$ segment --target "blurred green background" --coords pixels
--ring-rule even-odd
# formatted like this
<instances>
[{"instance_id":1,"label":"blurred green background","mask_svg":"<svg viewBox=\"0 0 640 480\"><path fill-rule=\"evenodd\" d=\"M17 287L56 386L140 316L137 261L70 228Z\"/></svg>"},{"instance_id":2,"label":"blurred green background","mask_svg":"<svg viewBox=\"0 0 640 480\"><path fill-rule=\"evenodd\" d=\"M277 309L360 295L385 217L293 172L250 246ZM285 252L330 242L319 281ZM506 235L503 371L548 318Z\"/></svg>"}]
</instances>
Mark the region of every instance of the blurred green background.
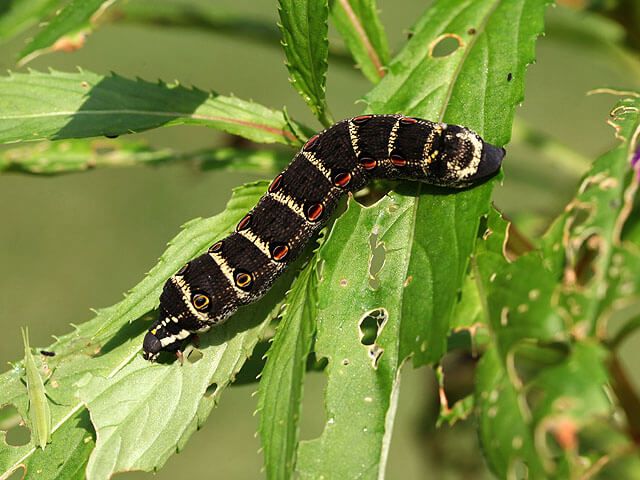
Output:
<instances>
[{"instance_id":1,"label":"blurred green background","mask_svg":"<svg viewBox=\"0 0 640 480\"><path fill-rule=\"evenodd\" d=\"M201 171L189 164L100 170L49 178L18 175L0 175L0 364L22 357L19 326L29 325L32 345L47 346L53 335L69 332L69 323L81 323L92 316L88 308L112 305L152 267L181 224L192 218L221 212L234 186L260 178L254 174ZM504 164L505 183L495 188L494 201L526 234L536 238L574 194L578 179L593 159L616 144L612 128L604 123L616 99L609 95L586 96L587 91L604 85L628 90L640 88L638 61L621 47L624 33L615 24L561 6L548 10L547 34L538 40L536 64L529 67L525 101L517 111L517 127ZM207 29L172 28L132 23L107 22L89 37L84 48L74 52L45 55L28 64L30 68L71 71L78 66L97 73L173 81L257 101L275 109L285 106L294 118L321 129L290 84L277 34L259 41ZM387 470L387 478L420 479L435 473L440 478L488 478L470 422L432 432L437 404L434 375L429 369L412 370L407 365L404 369L398 413ZM183 452L171 458L155 478L179 478L187 472L195 478L263 478L256 428L256 384L229 388L202 430L194 435ZM330 61L327 88L328 102L336 120L359 113L363 106L355 103L371 86L351 64ZM199 127L178 126L136 135L154 147L168 147L183 152L234 143L229 135ZM430 3L417 0L378 0L392 52L397 52L406 40L408 29ZM310 373L306 384L301 438L319 436L324 422L322 373ZM275 2L217 0L215 9L264 23L275 31L277 19ZM558 141L575 151L570 157L558 146L545 153L522 139L523 125ZM640 373L630 367L640 361L640 334L636 334L623 345L624 359L636 386L640 386ZM34 30L20 40L0 46L0 68L15 70L14 57ZM331 31L332 50L345 51L336 33ZM118 478L150 478L150 473L122 473Z\"/></svg>"}]
</instances>

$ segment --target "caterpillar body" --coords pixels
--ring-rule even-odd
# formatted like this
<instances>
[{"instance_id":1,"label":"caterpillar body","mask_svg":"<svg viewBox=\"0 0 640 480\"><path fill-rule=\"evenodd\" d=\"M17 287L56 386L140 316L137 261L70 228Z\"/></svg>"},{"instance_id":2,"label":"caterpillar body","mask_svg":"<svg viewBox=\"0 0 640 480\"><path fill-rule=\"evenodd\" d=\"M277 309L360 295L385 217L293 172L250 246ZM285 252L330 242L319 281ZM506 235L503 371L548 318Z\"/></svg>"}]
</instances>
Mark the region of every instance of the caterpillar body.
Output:
<instances>
[{"instance_id":1,"label":"caterpillar body","mask_svg":"<svg viewBox=\"0 0 640 480\"><path fill-rule=\"evenodd\" d=\"M237 225L234 232L213 244L208 251L185 265L167 281L161 294L158 319L150 328L143 341L143 357L154 362L161 350L179 352L183 340L195 333L204 332L228 318L241 306L255 301L265 293L276 279L301 252L309 240L328 220L342 195L363 188L371 178L410 179L447 187L465 187L489 178L499 170L505 153L504 149L484 142L477 133L465 127L398 115L364 115L339 122L310 138L284 171L275 177L265 194Z\"/></svg>"}]
</instances>

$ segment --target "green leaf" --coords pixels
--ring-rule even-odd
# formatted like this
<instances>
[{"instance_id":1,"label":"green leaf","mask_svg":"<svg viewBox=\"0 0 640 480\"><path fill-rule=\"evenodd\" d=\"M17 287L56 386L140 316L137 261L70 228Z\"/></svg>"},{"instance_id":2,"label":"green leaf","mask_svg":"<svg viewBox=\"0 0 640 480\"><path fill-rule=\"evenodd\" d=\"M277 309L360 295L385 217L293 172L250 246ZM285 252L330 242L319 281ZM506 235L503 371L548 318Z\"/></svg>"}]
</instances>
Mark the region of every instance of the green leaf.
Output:
<instances>
[{"instance_id":1,"label":"green leaf","mask_svg":"<svg viewBox=\"0 0 640 480\"><path fill-rule=\"evenodd\" d=\"M0 172L11 173L23 173L41 175L55 175L92 170L98 168L124 167L138 165L157 165L181 162L188 162L203 170L253 171L269 175L280 171L290 162L290 156L278 152L265 150L248 150L228 147L216 149L209 149L186 153L178 153L169 149L153 150L143 142L111 139L73 139L54 142L42 142L0 151Z\"/></svg>"},{"instance_id":2,"label":"green leaf","mask_svg":"<svg viewBox=\"0 0 640 480\"><path fill-rule=\"evenodd\" d=\"M319 471L329 478L377 478L383 474L395 410L399 365L411 354L416 366L436 361L445 353L450 317L467 270L468 259L474 245L480 217L487 211L492 186L490 182L475 188L453 193L415 183L403 185L371 209L364 209L352 203L347 213L338 219L320 253L324 261L319 287L320 311L316 347L316 356L328 358L326 400L327 422L320 438L300 444L297 467L302 478L316 476ZM396 112L471 126L495 143L502 144L508 141L514 107L522 98L525 65L532 61L535 38L540 33L546 2L456 2L441 0L433 5L419 21L414 36L391 64L388 75L365 97L372 113ZM445 30L468 38L471 27L475 29L474 38L450 58L431 58L428 54L430 46ZM370 271L370 260L381 244L385 250L385 262L379 271ZM360 328L362 321L378 334L373 344L363 345L359 340L366 334ZM487 44L499 49L482 63L477 60L487 52ZM430 93L433 85L442 85L445 91L435 98ZM502 74L504 58L508 59L508 69ZM511 72L512 78L509 88L506 75ZM378 282L368 282L372 275Z\"/></svg>"},{"instance_id":3,"label":"green leaf","mask_svg":"<svg viewBox=\"0 0 640 480\"><path fill-rule=\"evenodd\" d=\"M546 0L523 0L511 1L493 0L481 2L470 0L439 0L423 15L412 29L413 35L405 47L389 64L387 76L364 98L372 112L391 112L419 113L430 119L465 125L481 133L491 143L502 145L509 141L514 109L524 98L525 67L535 59L535 40L542 31ZM432 48L447 35L457 36L461 42L455 52L446 57L433 57Z\"/></svg>"},{"instance_id":4,"label":"green leaf","mask_svg":"<svg viewBox=\"0 0 640 480\"><path fill-rule=\"evenodd\" d=\"M7 2L8 6L1 11L0 16L0 41L5 41L19 34L28 28L40 21L54 9L58 6L60 0L23 0L19 1Z\"/></svg>"},{"instance_id":5,"label":"green leaf","mask_svg":"<svg viewBox=\"0 0 640 480\"><path fill-rule=\"evenodd\" d=\"M28 328L22 329L21 330L25 352L24 362L26 385L29 402L29 414L31 430L34 443L43 450L51 440L51 414L44 384L29 345L28 332Z\"/></svg>"},{"instance_id":6,"label":"green leaf","mask_svg":"<svg viewBox=\"0 0 640 480\"><path fill-rule=\"evenodd\" d=\"M268 184L261 182L236 189L225 211L211 218L191 220L173 241L158 263L140 283L134 287L126 298L117 304L98 311L95 318L76 327L74 331L61 337L45 350L56 352L56 357L47 357L48 368L54 372L50 381L51 413L53 421L53 438L55 442L55 432L64 427L84 407L77 397L77 383L86 376L112 378L140 352L143 336L151 318L139 319L157 306L162 286L168 277L187 261L203 251L217 239L227 234L264 193ZM285 277L275 286L273 292L256 304L235 315L234 321L208 336L207 341L213 343L241 326L255 326L272 313L274 306L283 295L290 279ZM22 381L19 361L13 370L0 375L0 405L13 404L22 412L27 412L28 397ZM257 338L251 337L235 351L231 350L218 360L221 366L212 374L208 373L208 386L212 381L223 387L231 380L218 372L238 371L249 352L245 351ZM11 472L35 452L33 441L24 446L15 447L0 443L0 475ZM181 426L184 430L180 446L209 413L220 393L218 390L215 395L208 397L199 396L196 415L189 426ZM200 395L195 390L192 395Z\"/></svg>"},{"instance_id":7,"label":"green leaf","mask_svg":"<svg viewBox=\"0 0 640 480\"><path fill-rule=\"evenodd\" d=\"M0 78L0 113L0 143L41 139L58 139L98 136L113 136L142 131L162 126L181 124L192 124L219 129L259 142L278 142L290 145L301 145L287 124L283 114L254 103L180 86L146 82L140 79L131 80L115 75L107 77L84 71L73 73L52 72L42 73L33 71L27 74L16 73Z\"/></svg>"},{"instance_id":8,"label":"green leaf","mask_svg":"<svg viewBox=\"0 0 640 480\"><path fill-rule=\"evenodd\" d=\"M385 65L389 62L390 58L386 35L379 18L377 5L375 0L331 0L329 3L331 20L342 37L351 54L365 76L375 85L385 74Z\"/></svg>"},{"instance_id":9,"label":"green leaf","mask_svg":"<svg viewBox=\"0 0 640 480\"><path fill-rule=\"evenodd\" d=\"M91 29L91 20L100 15L114 0L73 0L60 10L58 14L52 19L20 53L20 64L24 65L32 59L49 50L80 48L84 43L85 36Z\"/></svg>"},{"instance_id":10,"label":"green leaf","mask_svg":"<svg viewBox=\"0 0 640 480\"><path fill-rule=\"evenodd\" d=\"M318 119L327 127L334 122L327 109L325 95L328 48L328 26L327 22L328 14L328 0L279 0L278 7L281 22L280 27L283 38L282 43L287 59L286 65L291 76L290 80Z\"/></svg>"},{"instance_id":11,"label":"green leaf","mask_svg":"<svg viewBox=\"0 0 640 480\"><path fill-rule=\"evenodd\" d=\"M308 355L310 351L316 322L318 293L317 288L318 281L315 257L300 274L286 300L286 307L281 316L280 324L267 355L267 361L263 370L258 393L259 431L263 444L267 478L282 480L291 478L294 467L294 458L298 441L298 428L302 397L302 390Z\"/></svg>"},{"instance_id":12,"label":"green leaf","mask_svg":"<svg viewBox=\"0 0 640 480\"><path fill-rule=\"evenodd\" d=\"M61 426L52 436L52 443L48 446L46 453L41 450L36 450L25 460L23 468L25 471L24 480L36 479L41 480L56 480L60 479L71 480L85 480L85 468L91 452L95 446L95 435L87 411L83 409L78 411Z\"/></svg>"}]
</instances>

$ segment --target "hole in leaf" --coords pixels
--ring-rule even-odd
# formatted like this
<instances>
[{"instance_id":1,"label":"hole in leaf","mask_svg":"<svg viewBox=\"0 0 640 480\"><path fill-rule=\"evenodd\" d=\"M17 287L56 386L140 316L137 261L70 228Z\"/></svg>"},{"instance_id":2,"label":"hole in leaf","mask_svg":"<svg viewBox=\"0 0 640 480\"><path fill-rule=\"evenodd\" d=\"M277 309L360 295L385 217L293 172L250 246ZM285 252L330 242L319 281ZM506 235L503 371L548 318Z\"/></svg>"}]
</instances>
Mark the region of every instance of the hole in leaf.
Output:
<instances>
[{"instance_id":1,"label":"hole in leaf","mask_svg":"<svg viewBox=\"0 0 640 480\"><path fill-rule=\"evenodd\" d=\"M380 287L380 282L376 277L384 265L386 257L386 249L383 241L378 244L378 231L376 226L369 237L369 244L371 252L369 263L369 286L374 290Z\"/></svg>"},{"instance_id":2,"label":"hole in leaf","mask_svg":"<svg viewBox=\"0 0 640 480\"><path fill-rule=\"evenodd\" d=\"M20 446L25 445L30 442L31 437L31 433L29 429L25 426L21 425L17 425L7 430L6 437L6 443L11 446Z\"/></svg>"},{"instance_id":3,"label":"hole in leaf","mask_svg":"<svg viewBox=\"0 0 640 480\"><path fill-rule=\"evenodd\" d=\"M205 397L208 398L212 397L216 392L218 388L218 384L214 382L215 383L211 383L207 388L205 392Z\"/></svg>"},{"instance_id":4,"label":"hole in leaf","mask_svg":"<svg viewBox=\"0 0 640 480\"><path fill-rule=\"evenodd\" d=\"M449 353L444 356L441 361L443 372L443 385L446 398L450 407L460 400L473 393L474 389L477 360L469 351L456 350Z\"/></svg>"},{"instance_id":5,"label":"hole in leaf","mask_svg":"<svg viewBox=\"0 0 640 480\"><path fill-rule=\"evenodd\" d=\"M448 33L440 36L431 44L430 55L433 58L444 58L453 55L463 44L463 40L457 35Z\"/></svg>"},{"instance_id":6,"label":"hole in leaf","mask_svg":"<svg viewBox=\"0 0 640 480\"><path fill-rule=\"evenodd\" d=\"M193 347L188 349L190 350L186 352L186 357L188 362L192 364L196 363L204 357L203 353L198 349Z\"/></svg>"},{"instance_id":7,"label":"hole in leaf","mask_svg":"<svg viewBox=\"0 0 640 480\"><path fill-rule=\"evenodd\" d=\"M360 342L368 349L368 354L372 361L373 368L377 368L378 361L385 350L375 343L377 339L380 335L388 319L388 311L383 308L378 308L365 313L361 318L358 324L359 328L359 334Z\"/></svg>"},{"instance_id":8,"label":"hole in leaf","mask_svg":"<svg viewBox=\"0 0 640 480\"><path fill-rule=\"evenodd\" d=\"M20 424L22 418L16 406L11 404L8 404L0 408L0 430L6 431Z\"/></svg>"},{"instance_id":9,"label":"hole in leaf","mask_svg":"<svg viewBox=\"0 0 640 480\"><path fill-rule=\"evenodd\" d=\"M7 480L20 480L24 478L26 473L26 469L23 465L19 465L7 478Z\"/></svg>"}]
</instances>

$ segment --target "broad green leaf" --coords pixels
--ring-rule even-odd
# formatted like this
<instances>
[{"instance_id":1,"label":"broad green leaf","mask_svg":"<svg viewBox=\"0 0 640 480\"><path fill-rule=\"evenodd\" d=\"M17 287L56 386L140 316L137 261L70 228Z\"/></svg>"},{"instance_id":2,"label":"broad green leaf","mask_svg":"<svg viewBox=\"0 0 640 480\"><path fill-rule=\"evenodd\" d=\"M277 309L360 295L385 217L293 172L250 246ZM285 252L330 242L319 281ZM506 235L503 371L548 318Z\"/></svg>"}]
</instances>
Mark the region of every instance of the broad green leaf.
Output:
<instances>
[{"instance_id":1,"label":"broad green leaf","mask_svg":"<svg viewBox=\"0 0 640 480\"><path fill-rule=\"evenodd\" d=\"M5 41L19 34L28 28L40 21L54 9L58 6L61 0L22 0L20 1L13 1L7 2L7 6L0 11L0 41Z\"/></svg>"},{"instance_id":2,"label":"broad green leaf","mask_svg":"<svg viewBox=\"0 0 640 480\"><path fill-rule=\"evenodd\" d=\"M115 75L107 77L85 71L74 73L55 72L43 73L32 71L26 74L14 73L0 79L0 143L42 139L56 140L70 138L98 136L113 136L142 131L162 126L181 124L192 124L219 129L259 142L278 142L290 145L300 145L299 141L288 127L283 114L257 104L196 89L189 89L177 84L152 83L139 79L131 80Z\"/></svg>"},{"instance_id":3,"label":"broad green leaf","mask_svg":"<svg viewBox=\"0 0 640 480\"><path fill-rule=\"evenodd\" d=\"M29 345L28 332L28 327L21 330L25 352L24 362L26 385L29 402L29 413L31 432L35 444L43 450L51 440L51 413L44 384L32 352Z\"/></svg>"},{"instance_id":4,"label":"broad green leaf","mask_svg":"<svg viewBox=\"0 0 640 480\"><path fill-rule=\"evenodd\" d=\"M76 327L74 331L61 337L45 349L56 353L56 357L47 357L47 366L54 372L49 383L51 387L48 392L53 401L51 407L54 441L56 431L66 425L75 413L83 409L83 404L78 400L76 383L88 374L95 377L112 378L139 353L143 336L151 318L139 319L158 306L158 299L165 280L187 261L203 251L216 240L230 232L248 209L255 204L265 191L267 183L261 182L236 189L232 198L224 212L208 219L196 219L185 225L183 230L173 241L158 263L140 283L134 287L126 298L113 306L99 310L95 318ZM24 414L28 408L28 397L21 379L21 362L17 362L13 370L0 375L0 405L13 404ZM212 344L238 325L256 325L273 310L274 299L278 300L284 293L287 283L286 277L269 297L245 310L251 319L229 325L209 335L206 339ZM24 446L16 447L0 444L0 477L12 471L35 452L33 441ZM200 396L197 414L193 421L183 432L184 441L202 422L213 406L219 392L209 398ZM219 371L238 371L247 353L243 350L230 351L218 360L226 366ZM215 372L212 378L220 385L227 385L229 378ZM246 348L258 338L248 338L242 348Z\"/></svg>"},{"instance_id":5,"label":"broad green leaf","mask_svg":"<svg viewBox=\"0 0 640 480\"><path fill-rule=\"evenodd\" d=\"M24 173L40 175L54 175L91 170L97 168L134 166L135 165L157 165L181 162L188 162L204 170L216 170L253 171L269 175L280 171L290 162L290 156L278 152L265 150L250 150L231 148L210 149L186 153L175 152L169 149L153 150L143 142L111 139L73 139L54 142L45 141L0 151L0 172L13 173Z\"/></svg>"},{"instance_id":6,"label":"broad green leaf","mask_svg":"<svg viewBox=\"0 0 640 480\"><path fill-rule=\"evenodd\" d=\"M376 478L383 474L397 395L397 371L403 360L412 354L415 366L437 361L445 351L450 317L467 269L468 259L473 248L480 217L487 211L491 190L490 183L457 193L425 187L415 183L401 186L395 194L378 203L374 211L353 207L337 221L320 254L324 261L319 289L321 305L315 353L328 358L326 402L327 420L324 432L319 438L299 445L297 468L303 478L323 473L328 478ZM476 129L489 141L501 145L508 141L514 107L522 98L525 65L532 61L535 38L540 33L546 2L505 1L480 2L440 0L433 5L419 21L412 38L391 65L387 76L365 97L372 113L402 112L409 115L463 124ZM430 58L429 49L445 30L470 40L449 58ZM380 281L377 291L369 283L369 247L383 242L386 254L385 264L374 276ZM361 345L359 325L368 315L368 322L384 326L373 346ZM433 85L442 85L443 93L435 97L429 93ZM496 49L482 61L490 46Z\"/></svg>"},{"instance_id":7,"label":"broad green leaf","mask_svg":"<svg viewBox=\"0 0 640 480\"><path fill-rule=\"evenodd\" d=\"M328 14L328 0L278 0L278 8L281 24L279 25L283 36L282 43L287 59L286 65L291 76L290 80L318 119L326 127L333 123L326 105L325 93L328 49L328 26L327 22Z\"/></svg>"},{"instance_id":8,"label":"broad green leaf","mask_svg":"<svg viewBox=\"0 0 640 480\"><path fill-rule=\"evenodd\" d=\"M308 356L312 343L317 313L317 287L318 281L315 257L301 273L287 296L285 309L281 315L280 324L267 355L267 361L263 370L258 391L259 432L261 436L264 452L266 472L269 479L283 480L291 478L294 468L294 460L298 439L298 429L302 397L302 390Z\"/></svg>"},{"instance_id":9,"label":"broad green leaf","mask_svg":"<svg viewBox=\"0 0 640 480\"><path fill-rule=\"evenodd\" d=\"M60 10L57 14L33 39L21 52L19 56L22 65L48 50L61 50L66 51L81 48L84 43L86 34L91 30L91 20L100 15L114 0L73 0Z\"/></svg>"},{"instance_id":10,"label":"broad green leaf","mask_svg":"<svg viewBox=\"0 0 640 480\"><path fill-rule=\"evenodd\" d=\"M412 29L413 35L405 47L389 64L387 76L364 98L372 112L388 112L419 113L430 119L465 125L484 135L488 142L502 145L509 141L514 109L524 99L524 79L526 66L535 59L535 39L542 33L545 7L549 2L545 0L492 0L480 2L472 0L439 0L423 15ZM431 50L439 41L450 35L459 40L459 47L447 57L434 57Z\"/></svg>"},{"instance_id":11,"label":"broad green leaf","mask_svg":"<svg viewBox=\"0 0 640 480\"><path fill-rule=\"evenodd\" d=\"M331 20L342 37L348 49L364 75L375 85L385 74L385 65L389 62L390 58L386 36L378 14L378 8L375 0L331 0L329 3Z\"/></svg>"}]
</instances>

